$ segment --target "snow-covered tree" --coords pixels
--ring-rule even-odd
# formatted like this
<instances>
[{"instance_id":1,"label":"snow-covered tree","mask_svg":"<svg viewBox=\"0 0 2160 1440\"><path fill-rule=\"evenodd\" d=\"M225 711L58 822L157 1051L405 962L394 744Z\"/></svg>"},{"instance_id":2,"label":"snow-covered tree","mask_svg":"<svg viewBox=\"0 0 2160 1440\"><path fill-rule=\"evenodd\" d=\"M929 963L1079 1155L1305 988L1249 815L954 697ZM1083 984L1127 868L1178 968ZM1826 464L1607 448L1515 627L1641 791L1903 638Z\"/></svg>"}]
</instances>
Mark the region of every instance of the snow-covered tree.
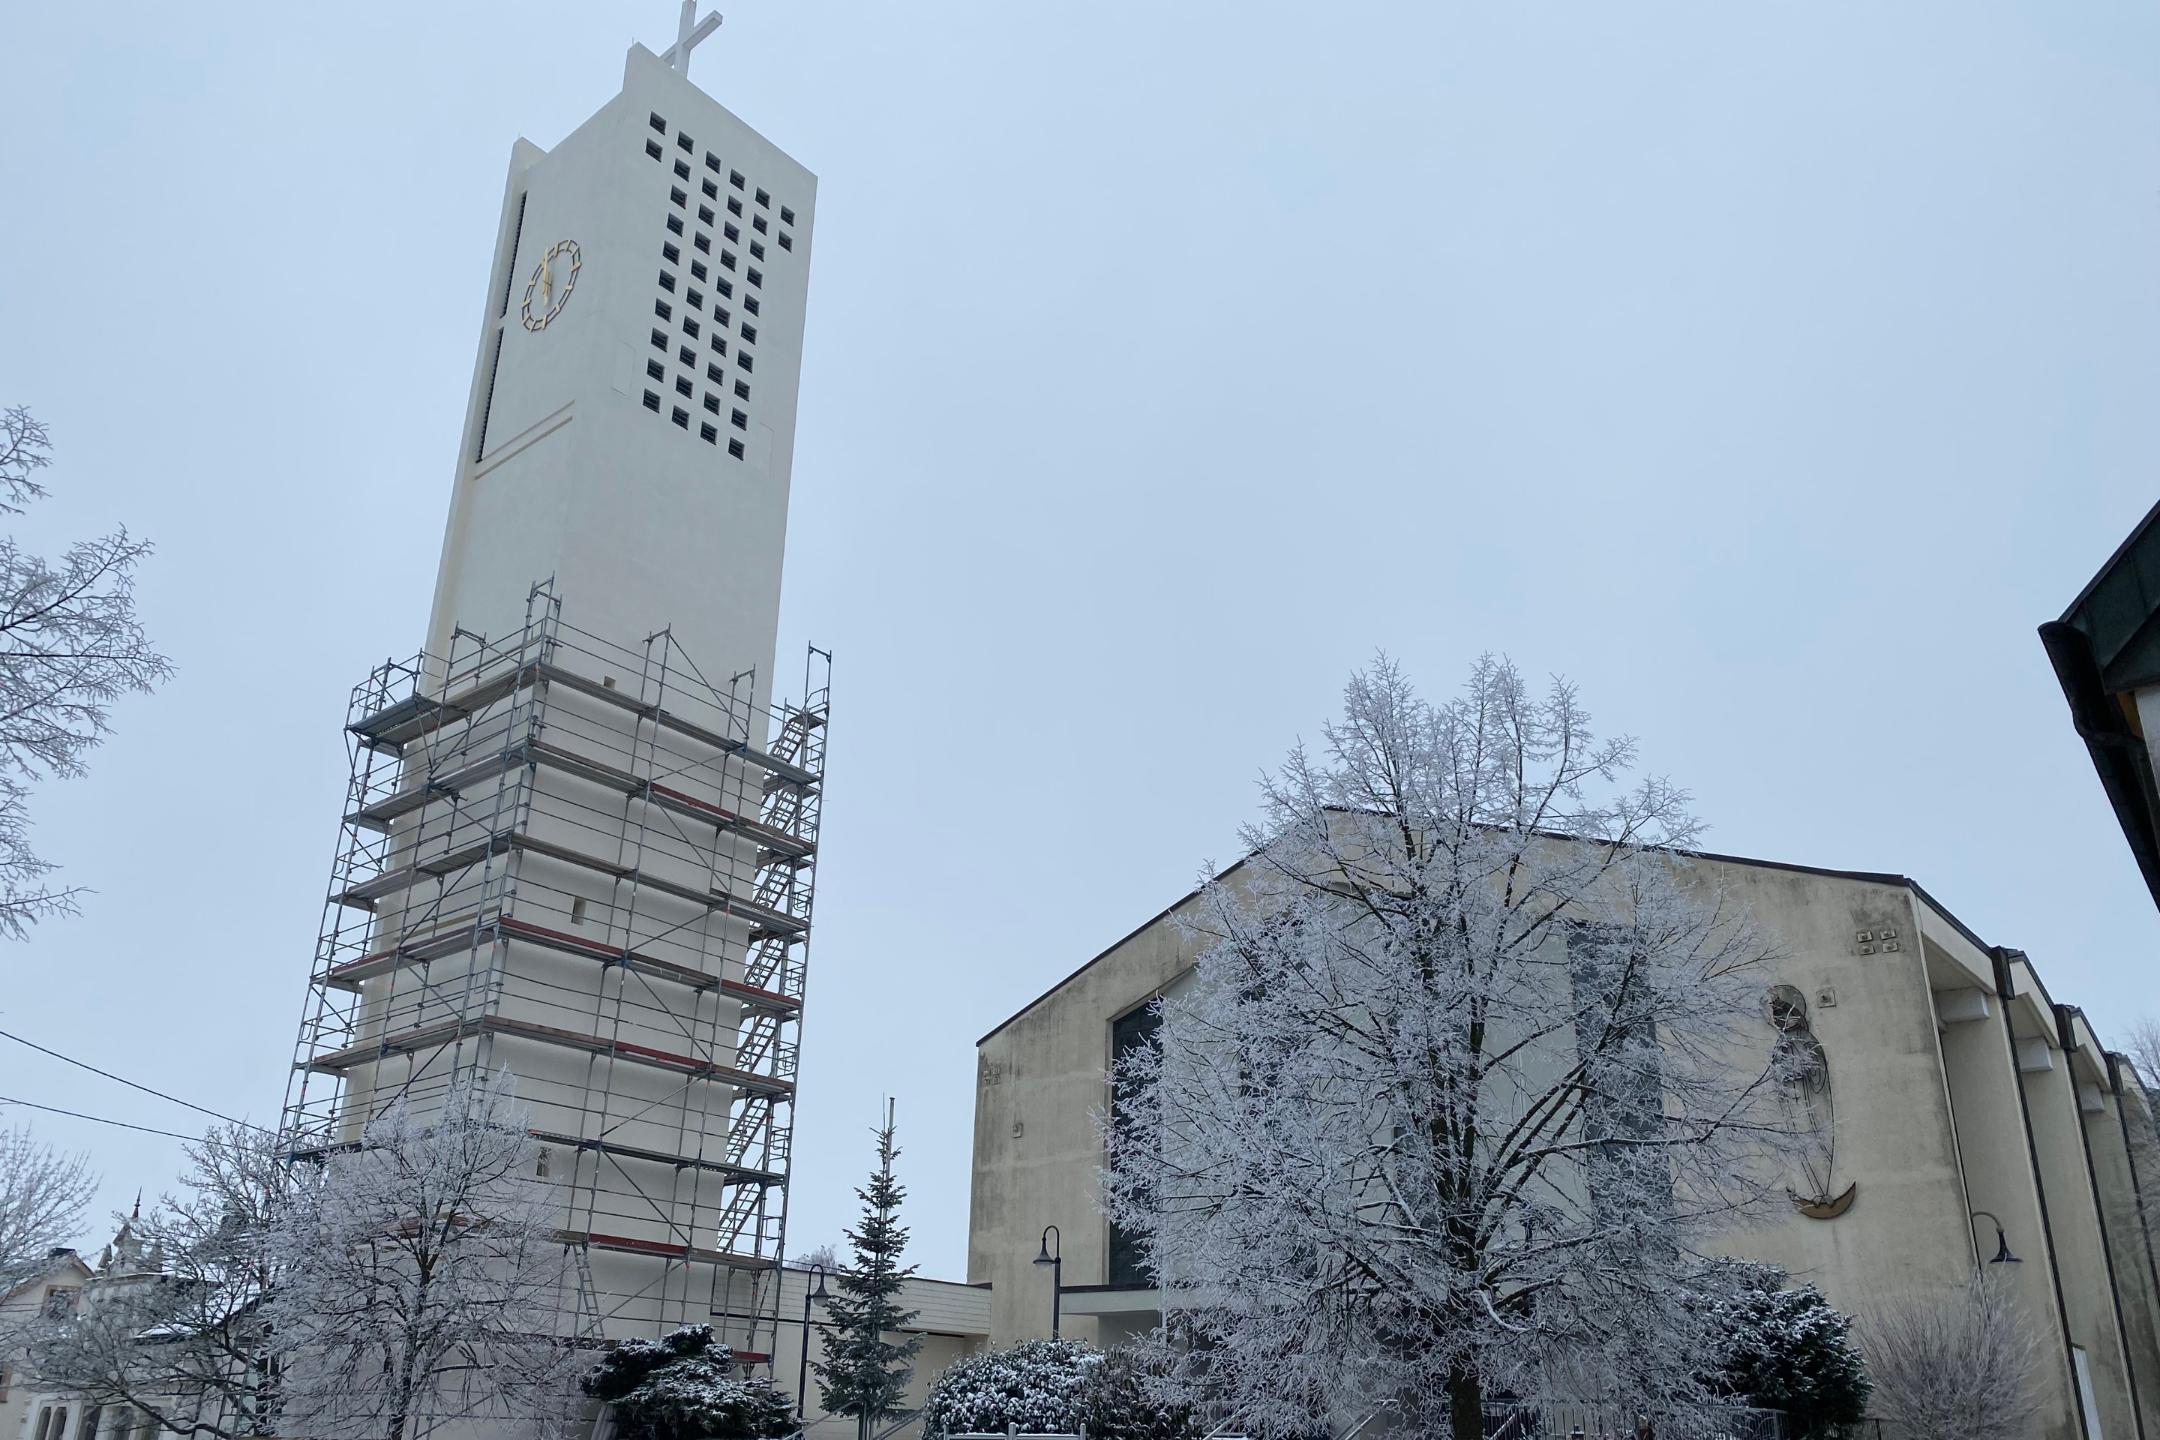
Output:
<instances>
[{"instance_id":1,"label":"snow-covered tree","mask_svg":"<svg viewBox=\"0 0 2160 1440\"><path fill-rule=\"evenodd\" d=\"M1783 1183L1795 1153L1765 1001L1772 950L1743 907L1686 855L1701 830L1684 793L1659 778L1633 778L1633 742L1596 739L1574 689L1559 680L1535 695L1506 660L1482 659L1457 700L1431 706L1385 657L1347 686L1345 718L1263 784L1264 822L1248 829L1249 860L1206 883L1193 913L1201 953L1189 984L1165 1002L1157 1040L1121 1061L1103 1190L1109 1216L1141 1241L1194 1376L1250 1427L1280 1433L1351 1422L1384 1403L1409 1423L1477 1440L1488 1393L1554 1394L1668 1410L1701 1399L1700 1356L1709 1353L1698 1239L1789 1204Z\"/></svg>"},{"instance_id":2,"label":"snow-covered tree","mask_svg":"<svg viewBox=\"0 0 2160 1440\"><path fill-rule=\"evenodd\" d=\"M2010 1440L2033 1433L2037 1423L2042 1359L2039 1338L2020 1313L2010 1286L2000 1279L1976 1274L1964 1288L1949 1293L1902 1298L1868 1310L1859 1329L1873 1385L1874 1413L1910 1436L1954 1436L1961 1440Z\"/></svg>"},{"instance_id":3,"label":"snow-covered tree","mask_svg":"<svg viewBox=\"0 0 2160 1440\"><path fill-rule=\"evenodd\" d=\"M35 1139L27 1126L0 1131L0 1294L4 1294L48 1261L53 1250L76 1240L98 1182L84 1156L63 1152Z\"/></svg>"},{"instance_id":4,"label":"snow-covered tree","mask_svg":"<svg viewBox=\"0 0 2160 1440\"><path fill-rule=\"evenodd\" d=\"M148 1215L132 1215L100 1261L99 1273L73 1314L53 1320L31 1345L30 1365L44 1383L80 1394L83 1406L128 1406L165 1432L227 1440L277 1433L275 1370L261 1307L277 1278L270 1239L289 1191L287 1162L275 1135L237 1125L217 1128L190 1147L181 1193L164 1197Z\"/></svg>"},{"instance_id":5,"label":"snow-covered tree","mask_svg":"<svg viewBox=\"0 0 2160 1440\"><path fill-rule=\"evenodd\" d=\"M1834 1308L1812 1284L1786 1288L1787 1273L1774 1266L1733 1263L1719 1267L1731 1282L1712 1302L1711 1329L1723 1339L1712 1387L1739 1402L1786 1413L1794 1438L1841 1434L1865 1417L1871 1388L1861 1353L1848 1336L1854 1321Z\"/></svg>"},{"instance_id":6,"label":"snow-covered tree","mask_svg":"<svg viewBox=\"0 0 2160 1440\"><path fill-rule=\"evenodd\" d=\"M871 1421L898 1412L913 1370L909 1362L921 1347L921 1337L894 1339L895 1334L913 1321L917 1312L902 1308L899 1297L906 1281L916 1273L916 1267L900 1263L909 1234L897 1217L906 1192L893 1172L898 1151L892 1103L888 1101L885 1123L876 1131L878 1167L857 1193L863 1204L862 1219L845 1233L854 1257L833 1276L837 1295L827 1303L829 1323L822 1359L812 1362L825 1411Z\"/></svg>"},{"instance_id":7,"label":"snow-covered tree","mask_svg":"<svg viewBox=\"0 0 2160 1440\"><path fill-rule=\"evenodd\" d=\"M109 734L111 706L126 695L147 692L171 674L171 663L151 645L135 614L133 590L136 568L152 549L123 529L71 545L57 563L23 549L13 536L0 537L0 934L21 940L37 920L74 911L79 890L45 884L54 866L38 857L30 843L28 805L30 785L41 778L82 775L87 753ZM0 410L0 514L17 515L47 492L39 474L50 464L50 438L45 426L23 407Z\"/></svg>"},{"instance_id":8,"label":"snow-covered tree","mask_svg":"<svg viewBox=\"0 0 2160 1440\"><path fill-rule=\"evenodd\" d=\"M795 1409L789 1399L762 1377L745 1379L737 1377L731 1349L715 1343L711 1326L697 1325L680 1328L658 1341L628 1339L610 1350L580 1384L585 1394L612 1405L616 1434L624 1440L770 1440L796 1431Z\"/></svg>"},{"instance_id":9,"label":"snow-covered tree","mask_svg":"<svg viewBox=\"0 0 2160 1440\"><path fill-rule=\"evenodd\" d=\"M281 1281L265 1307L283 1357L282 1414L286 1430L325 1440L414 1440L460 1422L496 1422L543 1432L566 1421L575 1409L576 1350L553 1332L564 1286L571 1283L566 1248L553 1230L548 1188L534 1179L538 1151L507 1073L452 1085L435 1112L417 1115L402 1100L367 1126L359 1146L330 1153L316 1172L301 1171L271 1241Z\"/></svg>"}]
</instances>

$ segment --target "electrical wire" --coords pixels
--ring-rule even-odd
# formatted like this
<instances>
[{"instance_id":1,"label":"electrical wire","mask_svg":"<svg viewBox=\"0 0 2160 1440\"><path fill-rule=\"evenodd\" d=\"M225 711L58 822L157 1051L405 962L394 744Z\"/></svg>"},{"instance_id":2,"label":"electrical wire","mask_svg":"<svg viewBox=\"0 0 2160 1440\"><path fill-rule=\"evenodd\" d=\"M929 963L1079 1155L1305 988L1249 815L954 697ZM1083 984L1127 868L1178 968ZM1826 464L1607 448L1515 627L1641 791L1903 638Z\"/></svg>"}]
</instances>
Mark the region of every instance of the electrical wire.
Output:
<instances>
[{"instance_id":1,"label":"electrical wire","mask_svg":"<svg viewBox=\"0 0 2160 1440\"><path fill-rule=\"evenodd\" d=\"M194 1141L200 1137L145 1126L0 1095L0 1106L15 1105L45 1112L185 1141Z\"/></svg>"},{"instance_id":2,"label":"electrical wire","mask_svg":"<svg viewBox=\"0 0 2160 1440\"><path fill-rule=\"evenodd\" d=\"M4 1030L0 1030L0 1036L84 1070L191 1110L259 1133L273 1133L267 1129L127 1079ZM156 1131L152 1133L169 1134L173 1132Z\"/></svg>"}]
</instances>

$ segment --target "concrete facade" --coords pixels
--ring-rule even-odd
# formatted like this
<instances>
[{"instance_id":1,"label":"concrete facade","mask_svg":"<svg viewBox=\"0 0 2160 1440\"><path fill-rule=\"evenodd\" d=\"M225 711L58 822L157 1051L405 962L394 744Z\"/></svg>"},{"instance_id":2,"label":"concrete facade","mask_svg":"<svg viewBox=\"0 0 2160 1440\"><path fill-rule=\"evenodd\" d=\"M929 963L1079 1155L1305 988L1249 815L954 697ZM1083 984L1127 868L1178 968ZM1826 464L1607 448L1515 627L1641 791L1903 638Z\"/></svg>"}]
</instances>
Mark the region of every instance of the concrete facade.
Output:
<instances>
[{"instance_id":1,"label":"concrete facade","mask_svg":"<svg viewBox=\"0 0 2160 1440\"><path fill-rule=\"evenodd\" d=\"M427 643L429 654L448 655L454 628L500 637L522 622L527 589L550 576L576 606L583 628L629 646L665 625L714 681L754 669L753 710L769 704L816 198L816 177L642 45L630 47L621 92L550 151L520 139L511 154ZM551 250L556 305L539 285Z\"/></svg>"},{"instance_id":2,"label":"concrete facade","mask_svg":"<svg viewBox=\"0 0 2160 1440\"><path fill-rule=\"evenodd\" d=\"M1748 903L1782 952L1764 981L1797 987L1828 1058L1837 1092L1837 1187L1855 1185L1853 1204L1833 1220L1799 1214L1728 1236L1726 1253L1781 1265L1851 1313L1900 1295L1951 1289L1995 1254L1994 1215L2019 1263L2004 1266L2045 1349L2045 1440L2124 1440L2160 1423L2151 1403L2160 1384L2160 1276L2140 1207L2157 1177L2129 1142L2145 1104L2123 1061L2102 1051L2082 1015L2052 1002L2026 956L1985 943L1916 883L1897 875L1835 871L1725 857L1703 857L1702 872ZM1049 1272L1032 1264L1044 1225L1059 1225L1064 1259L1063 1332L1111 1344L1157 1323L1157 1295L1143 1283L1110 1283L1110 1229L1094 1202L1103 1146L1095 1114L1107 1103L1112 1023L1181 983L1196 953L1177 920L1190 895L1103 952L980 1041L968 1279L991 1286L994 1343L1049 1333Z\"/></svg>"}]
</instances>

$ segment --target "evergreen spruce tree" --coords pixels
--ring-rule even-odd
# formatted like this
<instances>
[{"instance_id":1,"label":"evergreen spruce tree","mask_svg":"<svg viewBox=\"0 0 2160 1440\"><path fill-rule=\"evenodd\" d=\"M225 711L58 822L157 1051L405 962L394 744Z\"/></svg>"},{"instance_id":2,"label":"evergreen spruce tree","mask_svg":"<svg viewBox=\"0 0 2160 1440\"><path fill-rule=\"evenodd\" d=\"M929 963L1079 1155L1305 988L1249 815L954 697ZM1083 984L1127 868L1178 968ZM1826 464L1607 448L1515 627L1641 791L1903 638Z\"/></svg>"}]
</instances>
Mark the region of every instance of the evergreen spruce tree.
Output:
<instances>
[{"instance_id":1,"label":"evergreen spruce tree","mask_svg":"<svg viewBox=\"0 0 2160 1440\"><path fill-rule=\"evenodd\" d=\"M920 1336L898 1343L888 1338L913 1321L918 1311L900 1309L899 1294L904 1283L916 1274L916 1266L900 1264L908 1234L896 1216L906 1193L892 1170L898 1153L892 1102L888 1100L885 1124L876 1131L879 1163L865 1187L856 1190L865 1207L859 1225L844 1232L853 1252L853 1264L842 1268L835 1278L838 1295L828 1303L829 1325L823 1359L813 1365L826 1412L858 1416L858 1432L866 1435L876 1420L896 1413L914 1370L910 1362L921 1345Z\"/></svg>"}]
</instances>

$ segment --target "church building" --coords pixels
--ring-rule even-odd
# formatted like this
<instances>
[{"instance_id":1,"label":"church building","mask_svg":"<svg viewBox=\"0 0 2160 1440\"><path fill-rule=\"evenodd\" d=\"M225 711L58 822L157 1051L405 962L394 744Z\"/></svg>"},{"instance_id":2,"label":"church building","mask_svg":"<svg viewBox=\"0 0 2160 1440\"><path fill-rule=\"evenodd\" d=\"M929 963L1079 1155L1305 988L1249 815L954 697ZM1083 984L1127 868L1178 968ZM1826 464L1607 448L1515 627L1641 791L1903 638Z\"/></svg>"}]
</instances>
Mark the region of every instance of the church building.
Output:
<instances>
[{"instance_id":1,"label":"church building","mask_svg":"<svg viewBox=\"0 0 2160 1440\"><path fill-rule=\"evenodd\" d=\"M1730 1234L1725 1254L1777 1264L1851 1314L1877 1301L1953 1291L1978 1269L2006 1276L2042 1345L2044 1425L2033 1440L2160 1440L2160 1273L2143 1208L2160 1194L2148 1147L2134 1166L2131 1138L2153 1124L2127 1060L2107 1051L2085 1015L2051 996L2028 954L1986 942L1921 885L1901 875L1845 871L1726 856L1698 858L1706 878L1745 903L1782 948L1765 985L1760 1045L1766 1052L1784 1031L1817 1046L1837 1095L1830 1171L1775 1224ZM1097 1115L1112 1101L1106 1077L1114 1059L1160 1023L1150 1003L1186 983L1199 949L1180 919L1197 913L1191 893L1099 954L979 1040L968 1279L990 1287L992 1344L1060 1332L1110 1345L1155 1327L1162 1303L1135 1245L1099 1212L1097 1175L1106 1158Z\"/></svg>"}]
</instances>

